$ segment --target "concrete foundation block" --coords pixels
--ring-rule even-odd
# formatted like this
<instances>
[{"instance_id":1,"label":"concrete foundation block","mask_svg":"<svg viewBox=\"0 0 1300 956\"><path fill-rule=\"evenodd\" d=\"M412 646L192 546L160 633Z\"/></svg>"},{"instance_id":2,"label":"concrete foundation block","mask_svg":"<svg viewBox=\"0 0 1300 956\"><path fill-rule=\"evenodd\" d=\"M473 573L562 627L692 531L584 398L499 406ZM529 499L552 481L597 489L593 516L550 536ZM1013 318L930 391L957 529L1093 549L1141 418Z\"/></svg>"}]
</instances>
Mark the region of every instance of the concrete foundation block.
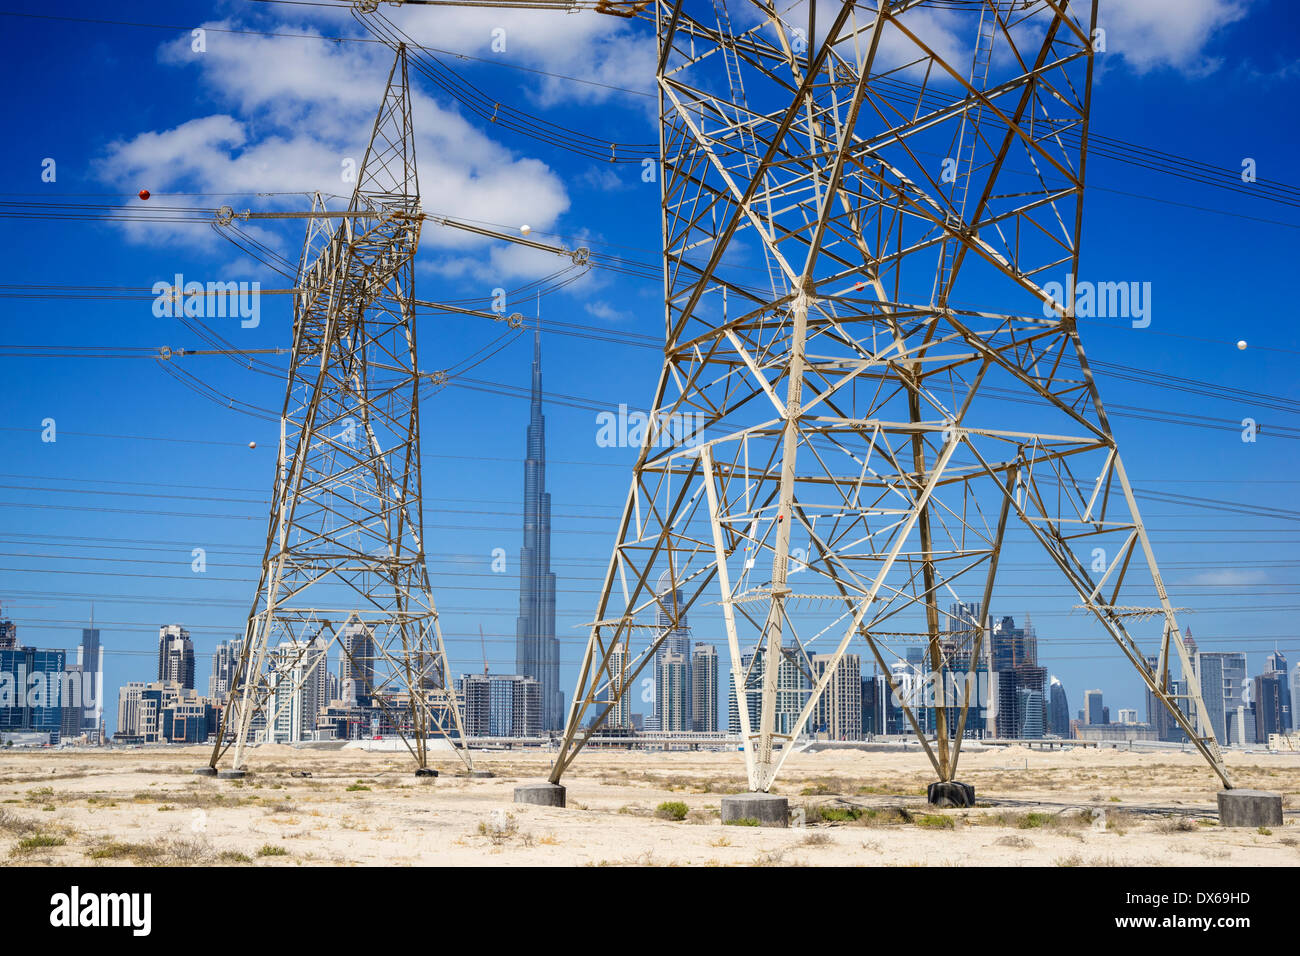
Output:
<instances>
[{"instance_id":1,"label":"concrete foundation block","mask_svg":"<svg viewBox=\"0 0 1300 956\"><path fill-rule=\"evenodd\" d=\"M218 773L216 768L209 766L202 766L204 767L195 768L193 772L196 775L210 777L216 777Z\"/></svg>"},{"instance_id":2,"label":"concrete foundation block","mask_svg":"<svg viewBox=\"0 0 1300 956\"><path fill-rule=\"evenodd\" d=\"M495 774L489 770L472 770L467 773L467 777L475 779L490 779L495 777Z\"/></svg>"},{"instance_id":3,"label":"concrete foundation block","mask_svg":"<svg viewBox=\"0 0 1300 956\"><path fill-rule=\"evenodd\" d=\"M944 808L954 807L959 808L973 807L975 803L975 793L973 785L963 783L955 781L929 783L927 791L928 802L935 807Z\"/></svg>"},{"instance_id":4,"label":"concrete foundation block","mask_svg":"<svg viewBox=\"0 0 1300 956\"><path fill-rule=\"evenodd\" d=\"M789 827L789 808L787 798L760 792L750 792L742 794L723 796L721 802L722 823L729 824L752 821L756 821L760 827Z\"/></svg>"},{"instance_id":5,"label":"concrete foundation block","mask_svg":"<svg viewBox=\"0 0 1300 956\"><path fill-rule=\"evenodd\" d=\"M521 786L514 788L514 802L518 804L528 804L562 808L566 806L566 788L561 785L546 782Z\"/></svg>"},{"instance_id":6,"label":"concrete foundation block","mask_svg":"<svg viewBox=\"0 0 1300 956\"><path fill-rule=\"evenodd\" d=\"M1220 825L1224 827L1244 827L1279 826L1283 825L1282 798L1278 793L1249 789L1221 790L1217 795Z\"/></svg>"},{"instance_id":7,"label":"concrete foundation block","mask_svg":"<svg viewBox=\"0 0 1300 956\"><path fill-rule=\"evenodd\" d=\"M232 769L219 771L217 774L218 779L236 780L243 779L247 776L248 772L246 769Z\"/></svg>"}]
</instances>

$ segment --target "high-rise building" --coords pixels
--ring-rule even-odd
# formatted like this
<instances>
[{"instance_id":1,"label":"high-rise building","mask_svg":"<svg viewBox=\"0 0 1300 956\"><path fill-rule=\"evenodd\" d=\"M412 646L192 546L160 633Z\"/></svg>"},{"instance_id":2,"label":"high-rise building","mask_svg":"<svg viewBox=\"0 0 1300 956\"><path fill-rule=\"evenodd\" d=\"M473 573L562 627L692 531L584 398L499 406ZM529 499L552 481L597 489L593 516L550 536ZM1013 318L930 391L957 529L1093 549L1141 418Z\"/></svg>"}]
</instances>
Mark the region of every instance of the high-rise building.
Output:
<instances>
[{"instance_id":1,"label":"high-rise building","mask_svg":"<svg viewBox=\"0 0 1300 956\"><path fill-rule=\"evenodd\" d=\"M656 707L659 731L672 733L692 730L690 714L691 685L689 659L675 650L670 649L656 655Z\"/></svg>"},{"instance_id":2,"label":"high-rise building","mask_svg":"<svg viewBox=\"0 0 1300 956\"><path fill-rule=\"evenodd\" d=\"M712 644L696 642L694 646L690 667L692 684L691 719L692 729L696 732L714 733L718 731L718 695L719 661L716 647Z\"/></svg>"},{"instance_id":3,"label":"high-rise building","mask_svg":"<svg viewBox=\"0 0 1300 956\"><path fill-rule=\"evenodd\" d=\"M0 619L0 650L11 650L17 648L16 625L11 619Z\"/></svg>"},{"instance_id":4,"label":"high-rise building","mask_svg":"<svg viewBox=\"0 0 1300 956\"><path fill-rule=\"evenodd\" d=\"M0 731L41 734L49 734L51 744L56 743L63 729L63 702L66 692L66 654L65 650L41 649L20 645L16 639L16 627L11 626L7 635L14 640L0 651Z\"/></svg>"},{"instance_id":5,"label":"high-rise building","mask_svg":"<svg viewBox=\"0 0 1300 956\"><path fill-rule=\"evenodd\" d=\"M991 637L992 668L997 672L1009 671L1020 665L1037 666L1037 646L1036 631L1028 620L1023 628L1016 628L1013 617L1005 616L993 625Z\"/></svg>"},{"instance_id":6,"label":"high-rise building","mask_svg":"<svg viewBox=\"0 0 1300 956\"><path fill-rule=\"evenodd\" d=\"M472 737L538 737L543 736L541 686L535 679L521 675L465 674L457 682L458 694L464 709L463 720L466 734Z\"/></svg>"},{"instance_id":7,"label":"high-rise building","mask_svg":"<svg viewBox=\"0 0 1300 956\"><path fill-rule=\"evenodd\" d=\"M143 682L129 682L119 688L117 721L114 738L139 739L143 742L157 740L159 713L159 699L153 696L146 696L145 691L147 684Z\"/></svg>"},{"instance_id":8,"label":"high-rise building","mask_svg":"<svg viewBox=\"0 0 1300 956\"><path fill-rule=\"evenodd\" d=\"M1052 676L1050 680L1049 713L1049 732L1056 737L1069 738L1069 707L1066 693L1062 683L1056 676Z\"/></svg>"},{"instance_id":9,"label":"high-rise building","mask_svg":"<svg viewBox=\"0 0 1300 956\"><path fill-rule=\"evenodd\" d=\"M1130 725L1138 723L1138 713L1136 709L1128 708L1120 708L1117 713L1118 718L1117 722L1122 725Z\"/></svg>"},{"instance_id":10,"label":"high-rise building","mask_svg":"<svg viewBox=\"0 0 1300 956\"><path fill-rule=\"evenodd\" d=\"M655 683L654 711L649 722L651 728L663 731L676 730L690 730L693 726L693 681L691 673L693 641L681 590L675 586L671 574L666 571L661 574L656 587L657 605L655 626L665 631L665 636L656 654L654 667ZM680 703L683 711L670 715L667 710L672 688L662 685L663 675L675 675L674 671L663 669L664 657L669 654L680 656L684 669L681 677L687 693Z\"/></svg>"},{"instance_id":11,"label":"high-rise building","mask_svg":"<svg viewBox=\"0 0 1300 956\"><path fill-rule=\"evenodd\" d=\"M840 660L815 708L811 720L813 730L824 733L832 740L862 740L862 692L861 661L857 654L845 654ZM831 654L811 655L812 675L814 681L821 681L833 658Z\"/></svg>"},{"instance_id":12,"label":"high-rise building","mask_svg":"<svg viewBox=\"0 0 1300 956\"><path fill-rule=\"evenodd\" d=\"M1017 691L1017 711L1016 738L1021 739L1041 739L1045 734L1044 717L1045 710L1041 691L1028 687L1019 687Z\"/></svg>"},{"instance_id":13,"label":"high-rise building","mask_svg":"<svg viewBox=\"0 0 1300 956\"><path fill-rule=\"evenodd\" d=\"M542 411L542 379L540 353L540 332L535 332L529 423L527 428L524 473L523 543L520 552L520 595L516 634L516 667L518 674L534 678L541 686L544 730L557 730L563 727L565 717L559 670L559 643L555 633L555 602L556 578L551 569L551 496L546 490L545 420Z\"/></svg>"},{"instance_id":14,"label":"high-rise building","mask_svg":"<svg viewBox=\"0 0 1300 956\"><path fill-rule=\"evenodd\" d=\"M1103 705L1103 697L1101 689L1094 689L1084 691L1084 725L1100 725L1108 722Z\"/></svg>"},{"instance_id":15,"label":"high-rise building","mask_svg":"<svg viewBox=\"0 0 1300 956\"><path fill-rule=\"evenodd\" d=\"M82 639L77 651L77 665L80 669L82 691L78 731L86 734L92 742L98 742L103 718L102 657L99 629L95 628L92 607L90 627L82 629Z\"/></svg>"},{"instance_id":16,"label":"high-rise building","mask_svg":"<svg viewBox=\"0 0 1300 956\"><path fill-rule=\"evenodd\" d=\"M1253 706L1248 703L1242 703L1228 711L1228 744L1234 746L1248 746L1256 743L1255 712Z\"/></svg>"},{"instance_id":17,"label":"high-rise building","mask_svg":"<svg viewBox=\"0 0 1300 956\"><path fill-rule=\"evenodd\" d=\"M1290 718L1292 731L1300 729L1300 666L1294 671L1289 672L1288 677L1289 696L1292 703Z\"/></svg>"},{"instance_id":18,"label":"high-rise building","mask_svg":"<svg viewBox=\"0 0 1300 956\"><path fill-rule=\"evenodd\" d=\"M993 625L991 636L991 666L996 675L997 705L995 730L1000 737L1018 737L1023 727L1042 728L1047 727L1047 669L1038 665L1036 630L1028 619L1023 627L1016 627L1013 617L1005 616ZM1040 708L1042 712L1031 715L1025 713L1022 708L1031 705ZM1032 696L1021 691L1033 691Z\"/></svg>"},{"instance_id":19,"label":"high-rise building","mask_svg":"<svg viewBox=\"0 0 1300 956\"><path fill-rule=\"evenodd\" d=\"M211 699L198 696L194 690L170 681L130 682L119 688L117 729L114 738L122 742L159 743L203 743L216 732L219 709Z\"/></svg>"},{"instance_id":20,"label":"high-rise building","mask_svg":"<svg viewBox=\"0 0 1300 956\"><path fill-rule=\"evenodd\" d=\"M1226 746L1230 742L1229 719L1232 712L1241 709L1245 687L1246 664L1245 655L1239 652L1198 652L1195 658L1197 675L1212 731L1220 744Z\"/></svg>"},{"instance_id":21,"label":"high-rise building","mask_svg":"<svg viewBox=\"0 0 1300 956\"><path fill-rule=\"evenodd\" d=\"M1284 654L1276 649L1267 656L1265 670L1267 672L1275 672L1286 675L1288 671L1287 660Z\"/></svg>"},{"instance_id":22,"label":"high-rise building","mask_svg":"<svg viewBox=\"0 0 1300 956\"><path fill-rule=\"evenodd\" d=\"M274 743L297 743L315 739L319 715L328 703L327 695L328 645L322 638L317 637L308 642L293 640L283 641L270 651L272 666L270 695L267 702L268 722L268 737Z\"/></svg>"},{"instance_id":23,"label":"high-rise building","mask_svg":"<svg viewBox=\"0 0 1300 956\"><path fill-rule=\"evenodd\" d=\"M60 697L61 717L59 736L60 741L73 741L83 734L82 725L84 718L84 706L82 702L85 675L80 664L68 664L65 668L62 685L63 696Z\"/></svg>"},{"instance_id":24,"label":"high-rise building","mask_svg":"<svg viewBox=\"0 0 1300 956\"><path fill-rule=\"evenodd\" d=\"M810 677L800 665L798 649L783 646L777 672L774 729L776 733L788 734L792 731L796 720L811 693ZM758 733L765 669L765 653L761 650L755 659L755 653L745 653L741 659L741 672L748 675L744 687L751 732ZM734 672L728 682L729 733L741 734L740 712L735 690L735 677Z\"/></svg>"},{"instance_id":25,"label":"high-rise building","mask_svg":"<svg viewBox=\"0 0 1300 956\"><path fill-rule=\"evenodd\" d=\"M158 673L157 680L161 682L174 682L187 689L194 689L195 679L195 659L193 645L188 631L178 623L161 627L159 633Z\"/></svg>"},{"instance_id":26,"label":"high-rise building","mask_svg":"<svg viewBox=\"0 0 1300 956\"><path fill-rule=\"evenodd\" d=\"M236 638L218 643L212 656L211 671L209 678L208 696L214 701L223 702L234 689L237 671L243 646L243 639Z\"/></svg>"},{"instance_id":27,"label":"high-rise building","mask_svg":"<svg viewBox=\"0 0 1300 956\"><path fill-rule=\"evenodd\" d=\"M1289 719L1289 689L1285 681L1285 672L1277 671L1270 671L1253 678L1253 692L1255 720L1255 729L1254 742L1267 743L1270 734L1281 734L1286 732Z\"/></svg>"},{"instance_id":28,"label":"high-rise building","mask_svg":"<svg viewBox=\"0 0 1300 956\"><path fill-rule=\"evenodd\" d=\"M1270 691L1276 698L1266 704L1261 701L1260 692L1261 688L1256 677L1255 699L1257 708L1257 732L1260 736L1260 742L1266 742L1268 738L1262 726L1274 727L1280 722L1280 729L1269 731L1275 733L1287 733L1294 725L1294 708L1296 703L1286 657L1276 649L1266 657L1265 672L1260 676L1272 678L1277 684L1276 690ZM1278 713L1274 715L1273 706L1277 708Z\"/></svg>"},{"instance_id":29,"label":"high-rise building","mask_svg":"<svg viewBox=\"0 0 1300 956\"><path fill-rule=\"evenodd\" d=\"M888 693L887 688L882 693L880 689L883 679L880 675L862 676L861 681L862 712L861 717L862 734L865 739L884 732L883 695Z\"/></svg>"},{"instance_id":30,"label":"high-rise building","mask_svg":"<svg viewBox=\"0 0 1300 956\"><path fill-rule=\"evenodd\" d=\"M1168 742L1183 742L1187 737L1168 709L1154 693L1147 689L1146 694L1146 718L1154 733L1157 740ZM1186 682L1169 677L1165 692L1172 696L1182 712L1192 719L1195 727L1195 715L1191 703L1186 697ZM1146 661L1149 670L1159 679L1160 675L1159 658L1151 655Z\"/></svg>"},{"instance_id":31,"label":"high-rise building","mask_svg":"<svg viewBox=\"0 0 1300 956\"><path fill-rule=\"evenodd\" d=\"M375 665L376 647L372 628L360 621L352 620L343 628L340 641L339 699L346 705L372 706L375 693Z\"/></svg>"},{"instance_id":32,"label":"high-rise building","mask_svg":"<svg viewBox=\"0 0 1300 956\"><path fill-rule=\"evenodd\" d=\"M632 730L632 723L629 693L619 693L629 677L627 670L628 664L626 647L620 644L611 650L609 666L610 672L605 700L609 701L618 696L617 700L610 708L604 726L610 732L616 734L626 734Z\"/></svg>"}]
</instances>

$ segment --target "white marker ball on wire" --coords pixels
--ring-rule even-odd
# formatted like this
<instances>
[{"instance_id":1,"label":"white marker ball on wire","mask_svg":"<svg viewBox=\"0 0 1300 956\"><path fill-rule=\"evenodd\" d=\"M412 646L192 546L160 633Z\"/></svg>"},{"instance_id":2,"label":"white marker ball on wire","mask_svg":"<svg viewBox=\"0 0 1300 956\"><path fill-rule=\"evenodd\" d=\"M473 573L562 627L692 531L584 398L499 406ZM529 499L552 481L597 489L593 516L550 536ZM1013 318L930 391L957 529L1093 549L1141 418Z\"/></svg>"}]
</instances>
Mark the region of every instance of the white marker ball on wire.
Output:
<instances>
[{"instance_id":1,"label":"white marker ball on wire","mask_svg":"<svg viewBox=\"0 0 1300 956\"><path fill-rule=\"evenodd\" d=\"M1247 348L1247 344L1246 340L1238 340L1236 345L1239 350L1244 350Z\"/></svg>"},{"instance_id":2,"label":"white marker ball on wire","mask_svg":"<svg viewBox=\"0 0 1300 956\"><path fill-rule=\"evenodd\" d=\"M247 446L251 449L255 449L256 447L256 442L254 441L250 441Z\"/></svg>"},{"instance_id":3,"label":"white marker ball on wire","mask_svg":"<svg viewBox=\"0 0 1300 956\"><path fill-rule=\"evenodd\" d=\"M520 225L520 231L522 235L526 236L530 234L531 230L531 226L527 224Z\"/></svg>"}]
</instances>

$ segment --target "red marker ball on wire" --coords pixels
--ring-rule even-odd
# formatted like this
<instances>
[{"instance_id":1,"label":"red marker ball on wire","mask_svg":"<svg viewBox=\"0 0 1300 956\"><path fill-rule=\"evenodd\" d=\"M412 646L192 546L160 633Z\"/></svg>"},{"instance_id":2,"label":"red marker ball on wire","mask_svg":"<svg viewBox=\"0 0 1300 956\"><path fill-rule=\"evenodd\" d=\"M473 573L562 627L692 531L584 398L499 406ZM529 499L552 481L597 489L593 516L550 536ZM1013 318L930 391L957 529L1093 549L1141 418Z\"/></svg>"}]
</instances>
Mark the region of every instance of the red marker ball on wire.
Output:
<instances>
[{"instance_id":1,"label":"red marker ball on wire","mask_svg":"<svg viewBox=\"0 0 1300 956\"><path fill-rule=\"evenodd\" d=\"M141 189L138 194L141 200L148 200L150 197L150 192L146 189Z\"/></svg>"}]
</instances>

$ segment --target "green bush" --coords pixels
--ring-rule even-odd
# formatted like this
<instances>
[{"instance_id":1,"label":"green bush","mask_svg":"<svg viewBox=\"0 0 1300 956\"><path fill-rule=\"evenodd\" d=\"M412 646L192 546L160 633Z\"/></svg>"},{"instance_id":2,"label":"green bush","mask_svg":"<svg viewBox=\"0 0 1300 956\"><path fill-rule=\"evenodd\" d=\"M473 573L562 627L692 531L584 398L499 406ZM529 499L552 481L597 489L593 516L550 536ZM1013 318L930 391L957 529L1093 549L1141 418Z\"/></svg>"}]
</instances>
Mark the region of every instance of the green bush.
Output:
<instances>
[{"instance_id":1,"label":"green bush","mask_svg":"<svg viewBox=\"0 0 1300 956\"><path fill-rule=\"evenodd\" d=\"M931 829L951 829L955 827L955 820L951 817L941 814L924 814L915 819L915 824L920 827Z\"/></svg>"},{"instance_id":2,"label":"green bush","mask_svg":"<svg viewBox=\"0 0 1300 956\"><path fill-rule=\"evenodd\" d=\"M829 822L853 822L858 820L863 816L862 808L852 807L821 806L815 809L821 820Z\"/></svg>"},{"instance_id":3,"label":"green bush","mask_svg":"<svg viewBox=\"0 0 1300 956\"><path fill-rule=\"evenodd\" d=\"M46 834L37 834L19 841L16 847L17 851L28 851L36 849L63 846L66 842L65 838Z\"/></svg>"},{"instance_id":4,"label":"green bush","mask_svg":"<svg viewBox=\"0 0 1300 956\"><path fill-rule=\"evenodd\" d=\"M655 816L664 819L679 822L685 819L689 810L685 803L678 801L664 801L656 808Z\"/></svg>"}]
</instances>

